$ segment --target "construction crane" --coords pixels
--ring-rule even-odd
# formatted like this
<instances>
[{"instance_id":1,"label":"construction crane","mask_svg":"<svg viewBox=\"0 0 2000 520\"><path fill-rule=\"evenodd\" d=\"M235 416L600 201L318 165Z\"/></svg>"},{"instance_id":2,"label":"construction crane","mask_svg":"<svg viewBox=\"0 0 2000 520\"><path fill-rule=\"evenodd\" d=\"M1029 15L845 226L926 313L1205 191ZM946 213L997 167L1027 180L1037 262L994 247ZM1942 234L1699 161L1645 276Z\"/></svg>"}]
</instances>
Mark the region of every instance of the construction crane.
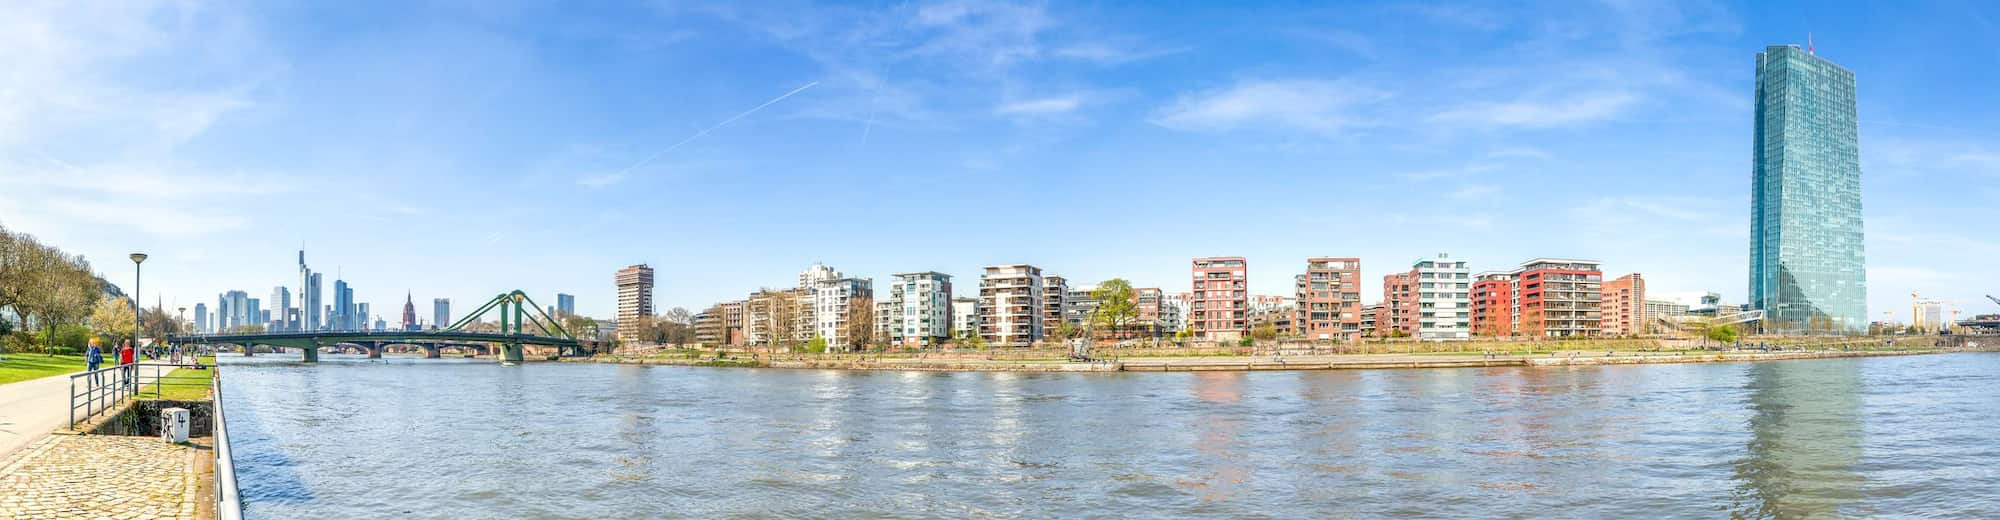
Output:
<instances>
[{"instance_id":1,"label":"construction crane","mask_svg":"<svg viewBox=\"0 0 2000 520\"><path fill-rule=\"evenodd\" d=\"M1986 299L1987 298L1992 301L1997 305L2000 305L2000 298L1997 298L1991 295L1986 295Z\"/></svg>"}]
</instances>

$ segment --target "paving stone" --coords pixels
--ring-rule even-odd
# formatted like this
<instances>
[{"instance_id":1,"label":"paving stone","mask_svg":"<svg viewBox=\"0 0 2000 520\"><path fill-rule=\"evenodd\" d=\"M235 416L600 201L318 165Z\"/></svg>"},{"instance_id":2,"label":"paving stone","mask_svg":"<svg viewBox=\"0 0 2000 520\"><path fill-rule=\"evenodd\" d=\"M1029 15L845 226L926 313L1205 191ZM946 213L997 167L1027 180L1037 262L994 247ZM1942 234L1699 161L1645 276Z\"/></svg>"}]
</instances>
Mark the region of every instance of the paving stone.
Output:
<instances>
[{"instance_id":1,"label":"paving stone","mask_svg":"<svg viewBox=\"0 0 2000 520\"><path fill-rule=\"evenodd\" d=\"M0 519L79 518L190 518L196 497L193 489L185 483L195 470L197 449L164 443L152 437L51 435L0 463L0 507Z\"/></svg>"}]
</instances>

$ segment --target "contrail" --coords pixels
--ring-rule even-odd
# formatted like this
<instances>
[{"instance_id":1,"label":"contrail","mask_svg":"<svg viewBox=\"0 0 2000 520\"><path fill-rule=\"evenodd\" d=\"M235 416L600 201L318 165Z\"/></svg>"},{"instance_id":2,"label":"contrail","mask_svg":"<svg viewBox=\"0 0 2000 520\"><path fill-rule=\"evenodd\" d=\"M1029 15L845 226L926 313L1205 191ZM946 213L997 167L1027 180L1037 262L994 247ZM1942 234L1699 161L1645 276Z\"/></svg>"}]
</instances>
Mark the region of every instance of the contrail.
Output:
<instances>
[{"instance_id":1,"label":"contrail","mask_svg":"<svg viewBox=\"0 0 2000 520\"><path fill-rule=\"evenodd\" d=\"M619 171L615 175L621 175L645 165L662 156L692 141L704 136L713 131L805 90L817 85L818 81L811 81L784 94L776 97L757 106L720 122L708 128L699 131L694 134Z\"/></svg>"}]
</instances>

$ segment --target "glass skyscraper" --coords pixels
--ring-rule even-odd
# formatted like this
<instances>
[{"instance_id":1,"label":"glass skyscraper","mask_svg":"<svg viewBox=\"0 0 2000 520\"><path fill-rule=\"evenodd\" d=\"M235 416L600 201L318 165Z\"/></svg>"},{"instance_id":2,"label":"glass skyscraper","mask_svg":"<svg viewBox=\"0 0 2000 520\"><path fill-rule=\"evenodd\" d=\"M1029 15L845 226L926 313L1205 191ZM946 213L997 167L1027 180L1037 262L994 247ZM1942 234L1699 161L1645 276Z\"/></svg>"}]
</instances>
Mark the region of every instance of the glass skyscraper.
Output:
<instances>
[{"instance_id":1,"label":"glass skyscraper","mask_svg":"<svg viewBox=\"0 0 2000 520\"><path fill-rule=\"evenodd\" d=\"M1749 287L1749 305L1766 312L1765 330L1776 332L1844 332L1865 330L1867 324L1862 204L1854 75L1851 71L1795 46L1771 46L1757 55Z\"/></svg>"}]
</instances>

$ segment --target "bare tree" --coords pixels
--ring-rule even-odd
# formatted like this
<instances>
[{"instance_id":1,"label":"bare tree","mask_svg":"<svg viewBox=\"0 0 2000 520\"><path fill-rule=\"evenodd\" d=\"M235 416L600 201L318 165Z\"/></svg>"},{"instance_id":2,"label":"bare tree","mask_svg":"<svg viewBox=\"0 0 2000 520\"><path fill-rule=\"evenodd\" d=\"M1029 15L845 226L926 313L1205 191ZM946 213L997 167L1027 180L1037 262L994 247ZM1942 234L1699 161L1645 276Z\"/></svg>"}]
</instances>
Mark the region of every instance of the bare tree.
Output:
<instances>
[{"instance_id":1,"label":"bare tree","mask_svg":"<svg viewBox=\"0 0 2000 520\"><path fill-rule=\"evenodd\" d=\"M879 341L874 336L876 319L874 305L872 298L858 296L849 298L848 307L848 318L842 334L850 344L843 346L850 350L861 350Z\"/></svg>"}]
</instances>

